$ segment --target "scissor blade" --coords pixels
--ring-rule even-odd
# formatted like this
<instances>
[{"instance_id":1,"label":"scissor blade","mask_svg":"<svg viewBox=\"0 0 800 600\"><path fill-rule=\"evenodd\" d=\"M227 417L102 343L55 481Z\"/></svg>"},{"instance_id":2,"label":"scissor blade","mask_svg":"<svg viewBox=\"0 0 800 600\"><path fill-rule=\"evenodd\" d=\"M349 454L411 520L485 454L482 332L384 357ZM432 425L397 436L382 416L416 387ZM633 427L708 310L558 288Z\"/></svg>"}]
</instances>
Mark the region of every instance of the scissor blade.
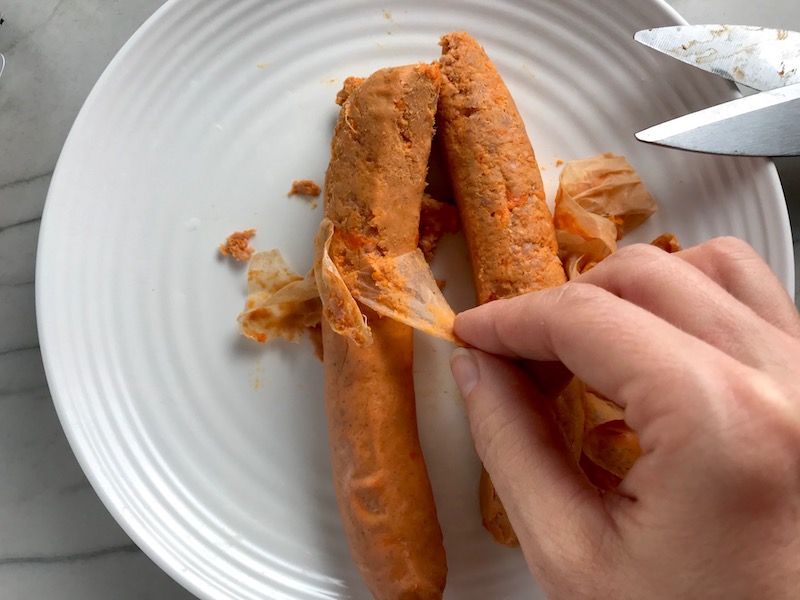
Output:
<instances>
[{"instance_id":1,"label":"scissor blade","mask_svg":"<svg viewBox=\"0 0 800 600\"><path fill-rule=\"evenodd\" d=\"M635 136L642 141L693 151L718 154L757 156L800 156L800 83L737 99L674 119L639 132Z\"/></svg>"},{"instance_id":2,"label":"scissor blade","mask_svg":"<svg viewBox=\"0 0 800 600\"><path fill-rule=\"evenodd\" d=\"M633 35L636 41L670 56L699 68L760 91L770 90L800 82L800 33L792 31L757 27L725 25L689 25L642 30Z\"/></svg>"}]
</instances>

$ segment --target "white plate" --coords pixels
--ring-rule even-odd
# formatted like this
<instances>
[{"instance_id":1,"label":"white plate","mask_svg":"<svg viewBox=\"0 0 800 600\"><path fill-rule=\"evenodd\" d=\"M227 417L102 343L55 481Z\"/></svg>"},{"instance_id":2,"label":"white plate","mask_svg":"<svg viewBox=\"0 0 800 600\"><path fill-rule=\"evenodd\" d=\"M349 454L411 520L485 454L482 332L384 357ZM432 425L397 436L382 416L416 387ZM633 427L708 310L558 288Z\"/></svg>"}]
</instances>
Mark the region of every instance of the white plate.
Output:
<instances>
[{"instance_id":1,"label":"white plate","mask_svg":"<svg viewBox=\"0 0 800 600\"><path fill-rule=\"evenodd\" d=\"M631 238L645 241L664 231L674 231L687 246L721 234L736 234L753 244L791 290L793 273L787 213L774 169L768 161L709 157L645 146L632 138L636 130L732 96L727 83L655 54L631 41L635 30L678 22L677 14L655 0L432 2L205 0L172 0L150 19L115 58L89 97L69 136L52 182L41 233L37 274L38 321L48 378L64 428L83 467L106 505L139 545L178 581L203 598L367 598L367 593L350 561L331 490L320 366L305 343L258 345L238 337L235 318L243 303L244 270L218 258L215 247L233 230L255 227L257 248L279 247L298 272L310 267L312 237L322 210L285 195L293 179L323 179L337 107L332 101L345 75L366 75L379 67L438 58L437 37L451 30L466 29L484 43L523 111L552 199L558 171L554 163L610 150L628 156L660 203L660 212ZM446 539L450 571L446 597L452 599L531 598L532 585L519 552L492 545L479 523L476 491L478 471L462 408L446 367L448 348L418 337L417 383L422 436ZM449 279L448 292L458 309L471 303L463 246L453 241L436 266Z\"/></svg>"}]
</instances>

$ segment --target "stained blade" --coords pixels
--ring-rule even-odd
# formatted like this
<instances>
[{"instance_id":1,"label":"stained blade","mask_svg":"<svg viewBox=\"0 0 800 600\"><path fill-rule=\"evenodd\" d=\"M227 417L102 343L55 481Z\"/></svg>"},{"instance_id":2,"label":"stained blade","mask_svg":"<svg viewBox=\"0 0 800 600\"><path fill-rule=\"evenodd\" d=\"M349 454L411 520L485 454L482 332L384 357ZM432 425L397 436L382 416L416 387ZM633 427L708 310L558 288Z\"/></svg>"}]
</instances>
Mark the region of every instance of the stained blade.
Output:
<instances>
[{"instance_id":1,"label":"stained blade","mask_svg":"<svg viewBox=\"0 0 800 600\"><path fill-rule=\"evenodd\" d=\"M718 154L757 156L800 156L800 84L794 84L786 87L741 98L689 114L636 133L637 140L693 151Z\"/></svg>"},{"instance_id":2,"label":"stained blade","mask_svg":"<svg viewBox=\"0 0 800 600\"><path fill-rule=\"evenodd\" d=\"M775 89L800 82L800 33L792 31L759 27L724 25L689 25L642 30L633 35L636 41L679 60L743 85L762 91Z\"/></svg>"}]
</instances>

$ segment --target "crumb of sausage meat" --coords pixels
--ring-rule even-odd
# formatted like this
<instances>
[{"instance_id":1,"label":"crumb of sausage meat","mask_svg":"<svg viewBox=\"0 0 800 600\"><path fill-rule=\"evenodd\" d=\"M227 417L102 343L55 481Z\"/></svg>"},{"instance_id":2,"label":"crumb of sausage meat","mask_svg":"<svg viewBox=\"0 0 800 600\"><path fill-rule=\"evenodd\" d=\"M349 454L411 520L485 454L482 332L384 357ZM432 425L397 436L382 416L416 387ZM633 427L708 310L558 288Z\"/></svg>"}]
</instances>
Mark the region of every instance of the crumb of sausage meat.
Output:
<instances>
[{"instance_id":1,"label":"crumb of sausage meat","mask_svg":"<svg viewBox=\"0 0 800 600\"><path fill-rule=\"evenodd\" d=\"M682 249L680 243L674 234L670 233L664 233L652 241L651 245L655 246L669 253L674 253L679 251Z\"/></svg>"},{"instance_id":2,"label":"crumb of sausage meat","mask_svg":"<svg viewBox=\"0 0 800 600\"><path fill-rule=\"evenodd\" d=\"M220 244L219 249L220 254L224 256L230 256L236 260L246 262L251 258L255 251L253 247L249 245L249 240L256 232L255 228L244 231L237 231L228 236L224 244Z\"/></svg>"},{"instance_id":3,"label":"crumb of sausage meat","mask_svg":"<svg viewBox=\"0 0 800 600\"><path fill-rule=\"evenodd\" d=\"M316 197L320 195L322 191L320 186L312 180L298 180L294 181L288 195L299 195L312 196Z\"/></svg>"},{"instance_id":4,"label":"crumb of sausage meat","mask_svg":"<svg viewBox=\"0 0 800 600\"><path fill-rule=\"evenodd\" d=\"M346 78L343 84L343 88L337 93L336 100L337 105L342 106L353 91L357 88L364 82L365 78L351 76Z\"/></svg>"}]
</instances>

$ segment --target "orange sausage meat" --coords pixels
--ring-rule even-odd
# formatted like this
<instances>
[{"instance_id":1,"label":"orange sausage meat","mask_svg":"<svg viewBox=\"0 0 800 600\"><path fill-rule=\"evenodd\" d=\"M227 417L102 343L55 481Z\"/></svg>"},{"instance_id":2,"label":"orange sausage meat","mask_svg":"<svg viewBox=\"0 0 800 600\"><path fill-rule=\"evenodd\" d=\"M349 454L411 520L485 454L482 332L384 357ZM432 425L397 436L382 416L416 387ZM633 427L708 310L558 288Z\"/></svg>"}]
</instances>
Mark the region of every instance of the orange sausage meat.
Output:
<instances>
[{"instance_id":1,"label":"orange sausage meat","mask_svg":"<svg viewBox=\"0 0 800 600\"><path fill-rule=\"evenodd\" d=\"M437 118L443 149L472 263L477 299L480 304L562 284L567 280L557 252L557 242L551 213L546 204L540 171L522 119L508 89L482 47L469 34L457 32L441 37L442 55L441 60L442 83ZM501 502L485 470L481 475L480 496L483 523L497 542L512 546L518 542Z\"/></svg>"},{"instance_id":2,"label":"orange sausage meat","mask_svg":"<svg viewBox=\"0 0 800 600\"><path fill-rule=\"evenodd\" d=\"M418 437L412 369L412 329L362 307L373 333L373 344L362 348L323 325L325 404L328 417L333 477L339 508L353 558L373 596L379 600L441 599L447 572L444 547L431 488ZM438 67L422 64L381 70L364 80L350 80L338 99L342 106L332 142L332 154L325 180L325 214L335 225L329 254L343 275L366 265L375 257L404 254L417 248L420 206L424 189L440 83Z\"/></svg>"}]
</instances>

